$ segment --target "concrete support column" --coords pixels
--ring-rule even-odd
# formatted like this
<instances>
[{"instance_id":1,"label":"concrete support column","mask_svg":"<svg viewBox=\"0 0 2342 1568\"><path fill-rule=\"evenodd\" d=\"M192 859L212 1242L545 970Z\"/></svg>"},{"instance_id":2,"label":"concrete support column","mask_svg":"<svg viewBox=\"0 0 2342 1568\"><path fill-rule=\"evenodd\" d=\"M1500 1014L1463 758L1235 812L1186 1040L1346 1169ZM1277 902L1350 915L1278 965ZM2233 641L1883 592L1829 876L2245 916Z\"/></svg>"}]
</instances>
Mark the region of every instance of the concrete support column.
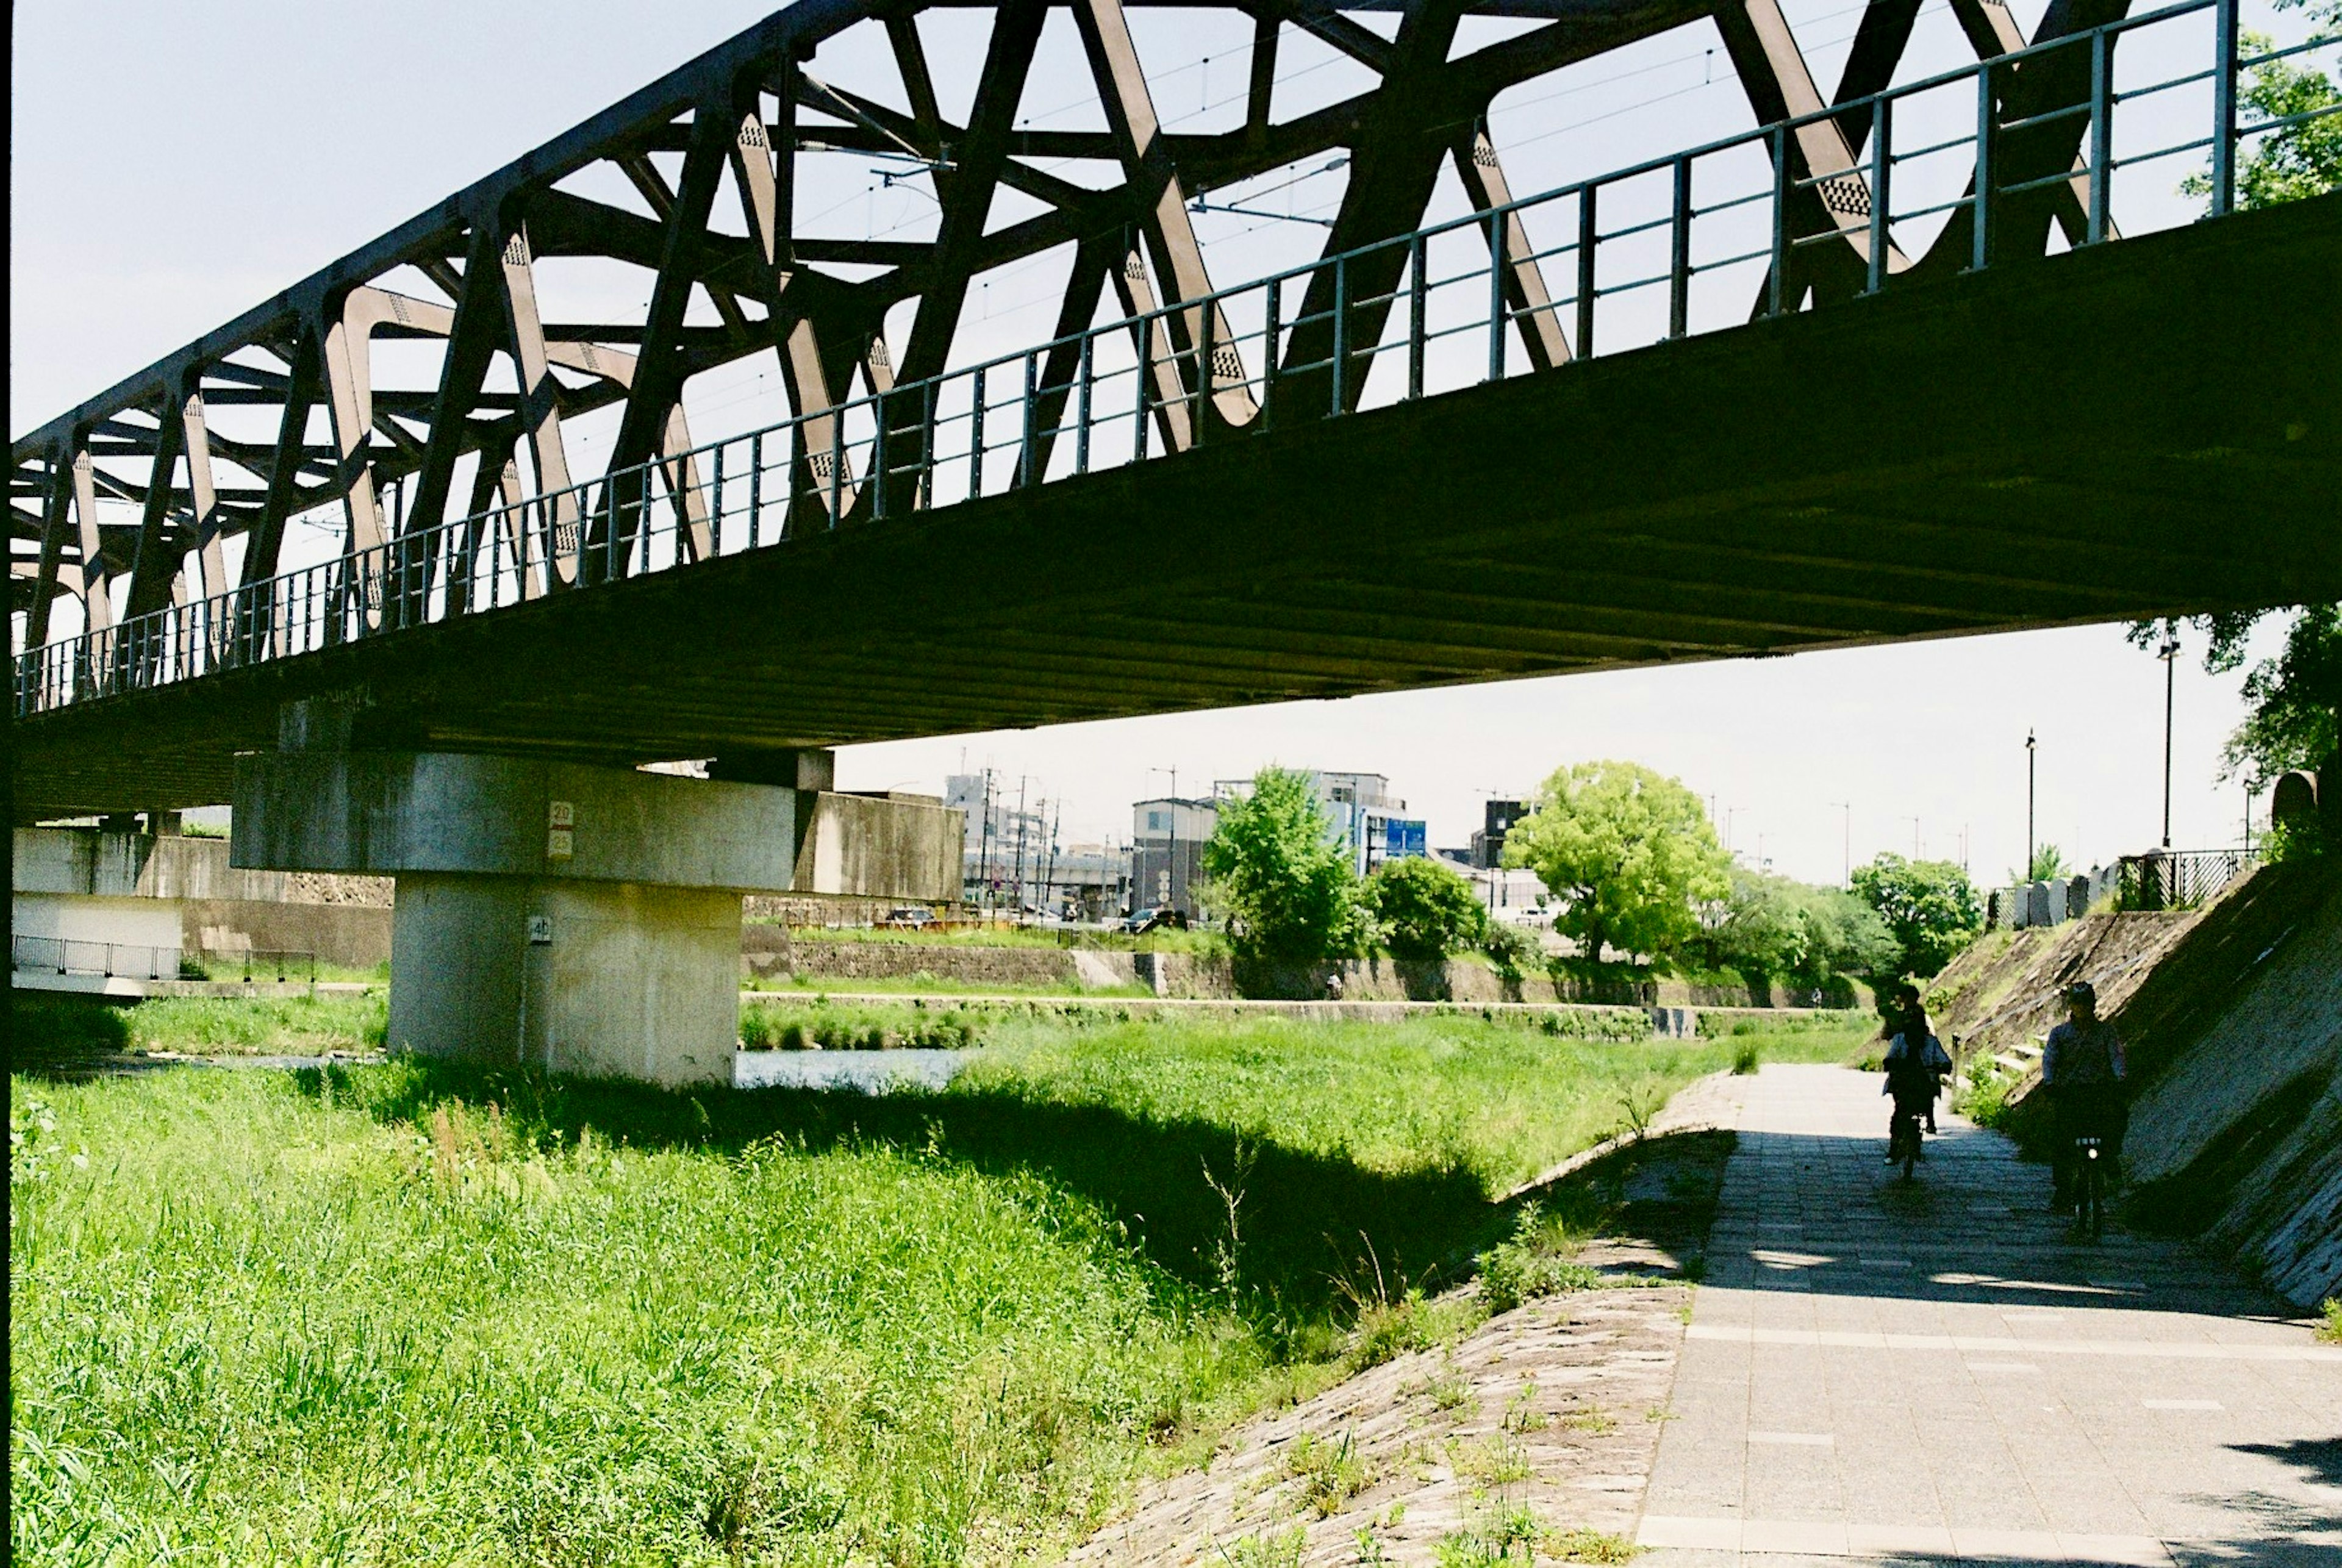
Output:
<instances>
[{"instance_id":1,"label":"concrete support column","mask_svg":"<svg viewBox=\"0 0 2342 1568\"><path fill-rule=\"evenodd\" d=\"M395 876L390 1048L669 1084L729 1083L736 1038L742 893L789 891L795 872L798 794L791 789L483 754L307 749L239 757L230 856L236 866Z\"/></svg>"}]
</instances>

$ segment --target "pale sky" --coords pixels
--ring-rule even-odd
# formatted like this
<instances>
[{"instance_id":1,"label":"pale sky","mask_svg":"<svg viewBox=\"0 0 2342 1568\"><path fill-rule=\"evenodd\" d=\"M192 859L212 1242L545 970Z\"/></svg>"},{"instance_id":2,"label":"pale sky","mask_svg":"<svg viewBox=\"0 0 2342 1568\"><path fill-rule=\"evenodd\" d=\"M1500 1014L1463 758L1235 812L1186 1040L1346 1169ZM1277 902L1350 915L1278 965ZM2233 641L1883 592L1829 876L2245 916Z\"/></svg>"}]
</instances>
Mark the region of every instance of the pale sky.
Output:
<instances>
[{"instance_id":1,"label":"pale sky","mask_svg":"<svg viewBox=\"0 0 2342 1568\"><path fill-rule=\"evenodd\" d=\"M743 0L411 3L363 7L250 0L230 6L44 2L13 10L10 431L19 434L187 342L755 21L770 8ZM1443 844L1464 843L1487 795L1524 792L1558 764L1609 756L1642 761L1712 796L1736 850L1809 880L1840 877L1849 804L1853 858L1910 848L1967 859L1987 883L2023 858L2026 732L2040 734L2038 834L2088 861L2145 847L2160 837L2164 670L2107 626L859 747L840 754L843 784L940 789L945 773L988 764L1062 804L1068 837L1128 834L1130 800L1168 789L1175 765L1183 792L1267 763L1386 773ZM1493 128L1517 195L1737 131L1751 121L1704 23L1673 32L1499 101ZM1248 32L1196 12L1149 10L1132 14L1166 125L1207 129L1240 115ZM2178 671L2173 834L2180 846L2227 844L2239 834L2244 794L2212 781L2218 743L2238 718L2237 677L2211 678L2189 657ZM932 204L851 161L806 178L798 210L833 233L917 235ZM1017 347L1048 333L1056 297L1049 269L1026 266L971 296L968 354ZM1223 286L1314 255L1321 227L1213 215L1196 223ZM693 429L704 436L782 416L770 375L746 363L693 384ZM1834 81L1859 4L1807 0L1787 7L1821 80ZM1037 70L1024 107L1035 125L1093 124L1084 74ZM1279 113L1356 88L1297 48L1280 57ZM1214 197L1304 214L1331 208L1344 175L1317 170L1279 190ZM1935 0L1905 78L1969 59ZM2143 171L2130 200L2159 224L2185 220L2177 165ZM968 13L924 20L939 71L981 52ZM871 58L850 41L824 50L818 67L850 82ZM289 542L287 561L335 548L330 525ZM1434 215L1464 210L1447 174ZM2247 24L2298 32L2255 2ZM2028 30L2041 0L2018 0Z\"/></svg>"}]
</instances>

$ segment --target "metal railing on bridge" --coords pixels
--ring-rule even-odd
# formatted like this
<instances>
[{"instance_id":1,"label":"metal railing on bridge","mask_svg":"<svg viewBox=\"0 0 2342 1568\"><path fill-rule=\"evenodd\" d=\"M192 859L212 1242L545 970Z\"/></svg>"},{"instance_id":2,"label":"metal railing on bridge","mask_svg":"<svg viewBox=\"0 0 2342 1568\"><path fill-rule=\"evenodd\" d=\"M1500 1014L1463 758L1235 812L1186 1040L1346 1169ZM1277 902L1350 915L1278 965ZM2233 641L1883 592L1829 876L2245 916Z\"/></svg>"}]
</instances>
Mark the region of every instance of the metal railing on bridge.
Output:
<instances>
[{"instance_id":1,"label":"metal railing on bridge","mask_svg":"<svg viewBox=\"0 0 2342 1568\"><path fill-rule=\"evenodd\" d=\"M24 652L15 662L19 716L778 544L841 525L878 521L1558 365L1746 320L1799 310L1814 252L1858 273L1857 294L1887 291L1926 242L1966 271L1991 267L2011 215L2053 204L2071 246L2114 239L2113 185L2123 171L2164 170L2164 192L2206 162L2208 215L2231 210L2241 155L2342 108L2240 120L2239 73L2342 49L2335 37L2244 54L2233 0L2180 3L1550 191L1137 316L417 532L371 549ZM2118 40L2208 25L2210 38L2189 69L2125 85L2113 66ZM1559 297L1540 297L1547 265L1572 284ZM2061 135L2083 154L2043 158Z\"/></svg>"},{"instance_id":2,"label":"metal railing on bridge","mask_svg":"<svg viewBox=\"0 0 2342 1568\"><path fill-rule=\"evenodd\" d=\"M2248 849L2205 851L2159 851L2122 858L2118 863L2119 907L2127 912L2196 909L2216 897L2241 874L2258 864L2258 856Z\"/></svg>"}]
</instances>

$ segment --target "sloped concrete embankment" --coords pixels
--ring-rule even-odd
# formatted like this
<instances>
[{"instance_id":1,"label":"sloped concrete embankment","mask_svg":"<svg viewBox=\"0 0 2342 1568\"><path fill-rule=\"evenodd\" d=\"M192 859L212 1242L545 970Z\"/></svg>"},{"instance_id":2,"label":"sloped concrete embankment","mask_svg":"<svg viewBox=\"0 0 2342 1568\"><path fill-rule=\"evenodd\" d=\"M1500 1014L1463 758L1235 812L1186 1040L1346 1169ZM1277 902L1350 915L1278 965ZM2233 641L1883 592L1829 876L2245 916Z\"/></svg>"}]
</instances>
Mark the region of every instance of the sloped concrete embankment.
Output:
<instances>
[{"instance_id":1,"label":"sloped concrete embankment","mask_svg":"<svg viewBox=\"0 0 2342 1568\"><path fill-rule=\"evenodd\" d=\"M2135 1187L2127 1211L2136 1223L2203 1237L2305 1307L2342 1291L2342 864L2329 858L2259 869L2202 913L2096 915L2055 930L1989 934L1939 977L1938 1027L1967 1060L1983 1052L2024 1077L2010 1097L2012 1132L2039 1147L2047 1139L2045 1107L2037 1100L2038 1040L2064 1014L2061 989L2075 979L2090 979L2128 1047L2137 1091L2124 1160Z\"/></svg>"},{"instance_id":2,"label":"sloped concrete embankment","mask_svg":"<svg viewBox=\"0 0 2342 1568\"><path fill-rule=\"evenodd\" d=\"M2154 1073L2136 1102L2126 1156L2131 1175L2141 1183L2136 1208L2147 1220L2206 1236L2285 1296L2307 1307L2342 1293L2342 867L2273 867L2260 920L2204 921L2174 957L2167 1004L2177 1024L2218 991L2218 975L2232 972L2231 997L2176 1055ZM2187 971L2201 966L2202 985Z\"/></svg>"}]
</instances>

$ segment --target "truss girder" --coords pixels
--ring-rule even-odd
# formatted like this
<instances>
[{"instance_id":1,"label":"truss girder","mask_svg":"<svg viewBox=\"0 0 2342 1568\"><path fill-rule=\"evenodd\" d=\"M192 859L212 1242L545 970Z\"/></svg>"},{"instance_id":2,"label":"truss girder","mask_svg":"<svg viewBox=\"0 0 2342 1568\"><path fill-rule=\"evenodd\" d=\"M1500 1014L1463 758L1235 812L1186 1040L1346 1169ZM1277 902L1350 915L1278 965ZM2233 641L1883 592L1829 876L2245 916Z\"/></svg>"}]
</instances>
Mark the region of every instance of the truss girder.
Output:
<instances>
[{"instance_id":1,"label":"truss girder","mask_svg":"<svg viewBox=\"0 0 2342 1568\"><path fill-rule=\"evenodd\" d=\"M690 377L762 352L777 355L787 413L803 420L791 481L796 522L841 523L878 509L871 476L837 463L850 399L880 398L891 474L922 462L925 412L892 391L966 360L974 280L1056 250L1070 257L1056 330L1086 329L1107 285L1134 325L1152 439L1175 451L1257 417L1253 386L1280 360L1279 406L1326 406L1335 337L1360 355L1378 344L1408 261L1394 245L1355 265L1337 331L1329 268L1287 307L1283 343L1238 350L1221 312L1188 199L1343 149L1349 171L1325 255L1392 239L1420 225L1442 169L1452 166L1475 206L1500 206L1513 195L1486 117L1496 95L1663 31L1711 17L1759 120L1823 110L1885 86L1911 39L1917 0L1871 0L1833 99L1823 99L1775 0L1228 0L1254 40L1237 119L1220 130L1168 129L1126 10L1162 0L802 0L12 444L12 591L30 606L24 634L46 640L55 598L80 599L85 626L273 575L293 516L333 507L347 549L370 552L437 527L458 501L510 511L463 547L522 553L551 592L576 539L638 526L661 489L692 552L704 547L705 505L685 407ZM1867 260L1867 120L1850 114L1795 134L1802 235L1844 229L1844 241L1800 249L1789 285L1818 302L1858 288ZM924 168L941 212L928 238L811 233L797 210L798 159L807 151L870 153ZM2075 238L2084 220L2078 118L2027 125L1995 152L2010 183L2072 171L2007 203L1992 246L1998 256L2046 248L2053 222ZM1538 371L1573 357L1564 311L1518 221L1491 225L1489 238L1517 341ZM1096 129L1018 124L1050 9L1067 13L1099 101ZM938 5L992 13L964 125L947 114L919 17ZM1373 80L1346 97L1278 117L1280 40L1289 32L1330 47ZM549 277L576 257L648 274L640 316L563 317ZM2012 64L2000 85L2004 118L2020 122L2077 98L2074 59ZM1082 384L1076 350L1041 355L1038 473ZM620 404L607 483L575 472L566 424ZM2001 0L1954 0L1954 13L1978 54L2003 54L2026 43ZM375 338L435 344L439 367L425 383L376 374ZM2036 42L2120 15L2127 0L2053 0ZM837 35L866 24L883 42L851 67L813 68ZM1971 243L1962 213L1918 265L1957 267ZM1469 16L1530 24L1469 48L1456 42ZM996 224L1000 192L1027 197L1043 210ZM1113 179L1086 185L1046 165L1080 159ZM274 411L273 441L237 424ZM884 324L907 306L907 331L890 345ZM1352 375L1339 401L1355 408L1366 377Z\"/></svg>"}]
</instances>

